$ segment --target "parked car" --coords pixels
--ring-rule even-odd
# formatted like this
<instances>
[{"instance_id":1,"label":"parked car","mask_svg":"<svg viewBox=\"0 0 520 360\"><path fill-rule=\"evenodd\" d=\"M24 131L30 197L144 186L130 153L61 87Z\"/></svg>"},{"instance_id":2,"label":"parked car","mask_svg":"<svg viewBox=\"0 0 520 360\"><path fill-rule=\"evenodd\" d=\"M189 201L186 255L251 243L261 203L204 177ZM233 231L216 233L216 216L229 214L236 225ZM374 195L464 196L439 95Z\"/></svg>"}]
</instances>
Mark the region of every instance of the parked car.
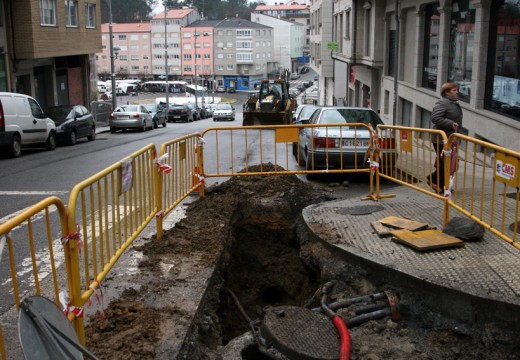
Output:
<instances>
[{"instance_id":1,"label":"parked car","mask_svg":"<svg viewBox=\"0 0 520 360\"><path fill-rule=\"evenodd\" d=\"M369 124L374 128L383 123L375 111L369 108L343 107L318 107L313 113L309 120L310 124L318 125L323 124L338 124L343 126L331 127L325 127L303 128L299 134L299 148L300 158L304 163L307 170L323 168L331 169L336 168L362 168L370 166L364 158L369 146L370 132L366 127L351 127L346 124L358 123ZM395 148L395 141L381 141L385 144L389 147L383 149L380 155L383 160L379 163L396 164L397 156ZM389 156L394 159L385 158Z\"/></svg>"},{"instance_id":2,"label":"parked car","mask_svg":"<svg viewBox=\"0 0 520 360\"><path fill-rule=\"evenodd\" d=\"M300 75L297 73L292 73L290 77L290 80L296 80L300 78Z\"/></svg>"},{"instance_id":3,"label":"parked car","mask_svg":"<svg viewBox=\"0 0 520 360\"><path fill-rule=\"evenodd\" d=\"M301 94L301 91L299 89L295 88L290 88L289 90L289 94L293 96L294 97L296 97Z\"/></svg>"},{"instance_id":4,"label":"parked car","mask_svg":"<svg viewBox=\"0 0 520 360\"><path fill-rule=\"evenodd\" d=\"M17 157L21 155L22 147L28 145L43 145L49 150L55 150L57 141L56 128L54 121L47 116L35 99L29 96L22 94L6 92L0 92L0 149L6 149L12 157Z\"/></svg>"},{"instance_id":5,"label":"parked car","mask_svg":"<svg viewBox=\"0 0 520 360\"><path fill-rule=\"evenodd\" d=\"M217 105L215 104L207 104L206 107L209 116L207 117L212 117L215 109Z\"/></svg>"},{"instance_id":6,"label":"parked car","mask_svg":"<svg viewBox=\"0 0 520 360\"><path fill-rule=\"evenodd\" d=\"M213 121L217 121L224 120L234 121L235 119L235 111L234 107L230 104L224 103L220 104L217 104L215 111L214 109L213 117Z\"/></svg>"},{"instance_id":7,"label":"parked car","mask_svg":"<svg viewBox=\"0 0 520 360\"><path fill-rule=\"evenodd\" d=\"M303 84L299 84L297 87L297 89L301 92L305 91L306 89L306 88Z\"/></svg>"},{"instance_id":8,"label":"parked car","mask_svg":"<svg viewBox=\"0 0 520 360\"><path fill-rule=\"evenodd\" d=\"M313 81L309 80L307 80L303 82L304 87L307 88L308 88L313 85Z\"/></svg>"},{"instance_id":9,"label":"parked car","mask_svg":"<svg viewBox=\"0 0 520 360\"><path fill-rule=\"evenodd\" d=\"M154 127L152 117L149 111L142 105L123 105L118 107L117 107L109 117L109 122L110 132L114 133L118 130L126 131L128 129L138 129L143 132Z\"/></svg>"},{"instance_id":10,"label":"parked car","mask_svg":"<svg viewBox=\"0 0 520 360\"><path fill-rule=\"evenodd\" d=\"M164 127L168 126L167 125L166 116L165 105L150 103L145 103L147 104L142 104L150 113L152 117L153 124L154 128L158 128L160 124Z\"/></svg>"},{"instance_id":11,"label":"parked car","mask_svg":"<svg viewBox=\"0 0 520 360\"><path fill-rule=\"evenodd\" d=\"M218 86L216 91L218 92L216 93L224 93L226 92L226 88L223 86Z\"/></svg>"},{"instance_id":12,"label":"parked car","mask_svg":"<svg viewBox=\"0 0 520 360\"><path fill-rule=\"evenodd\" d=\"M201 118L204 119L210 118L212 113L207 104L202 104L199 106L200 110Z\"/></svg>"},{"instance_id":13,"label":"parked car","mask_svg":"<svg viewBox=\"0 0 520 360\"><path fill-rule=\"evenodd\" d=\"M229 87L228 92L229 93L236 93L236 88L234 87Z\"/></svg>"},{"instance_id":14,"label":"parked car","mask_svg":"<svg viewBox=\"0 0 520 360\"><path fill-rule=\"evenodd\" d=\"M54 106L47 109L47 115L55 122L56 126L57 138L59 142L64 142L70 145L75 145L79 138L87 137L89 141L94 141L96 134L96 127L94 117L85 106L81 105L61 105L57 106Z\"/></svg>"},{"instance_id":15,"label":"parked car","mask_svg":"<svg viewBox=\"0 0 520 360\"><path fill-rule=\"evenodd\" d=\"M318 81L319 79L319 75L317 74L315 74L313 79L314 81Z\"/></svg>"},{"instance_id":16,"label":"parked car","mask_svg":"<svg viewBox=\"0 0 520 360\"><path fill-rule=\"evenodd\" d=\"M167 118L168 122L175 122L180 121L191 122L194 120L192 111L191 110L186 104L171 104L168 111Z\"/></svg>"},{"instance_id":17,"label":"parked car","mask_svg":"<svg viewBox=\"0 0 520 360\"><path fill-rule=\"evenodd\" d=\"M308 124L309 120L312 115L318 108L318 106L314 105L299 105L295 112L293 114L293 124ZM298 145L297 143L293 143L292 151L295 156L297 155L297 149Z\"/></svg>"},{"instance_id":18,"label":"parked car","mask_svg":"<svg viewBox=\"0 0 520 360\"><path fill-rule=\"evenodd\" d=\"M310 71L309 67L305 66L303 66L300 70L300 74L304 74L309 72Z\"/></svg>"},{"instance_id":19,"label":"parked car","mask_svg":"<svg viewBox=\"0 0 520 360\"><path fill-rule=\"evenodd\" d=\"M193 120L196 121L201 119L201 110L199 106L196 107L194 103L188 103L186 104L191 111L193 115Z\"/></svg>"}]
</instances>

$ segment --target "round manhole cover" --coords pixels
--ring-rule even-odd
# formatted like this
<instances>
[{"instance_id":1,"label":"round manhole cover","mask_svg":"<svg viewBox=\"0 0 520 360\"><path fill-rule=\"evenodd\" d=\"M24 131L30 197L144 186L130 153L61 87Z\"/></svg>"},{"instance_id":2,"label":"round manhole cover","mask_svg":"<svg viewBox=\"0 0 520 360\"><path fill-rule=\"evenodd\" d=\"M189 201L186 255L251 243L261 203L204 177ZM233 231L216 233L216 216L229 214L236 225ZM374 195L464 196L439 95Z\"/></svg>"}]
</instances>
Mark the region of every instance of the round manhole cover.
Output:
<instances>
[{"instance_id":1,"label":"round manhole cover","mask_svg":"<svg viewBox=\"0 0 520 360\"><path fill-rule=\"evenodd\" d=\"M370 214L376 212L383 211L384 207L376 205L358 205L360 206L355 206L346 208L342 208L337 210L338 213L344 215L365 215Z\"/></svg>"},{"instance_id":2,"label":"round manhole cover","mask_svg":"<svg viewBox=\"0 0 520 360\"><path fill-rule=\"evenodd\" d=\"M340 344L339 336L333 322L326 315L304 308L289 306L282 306L268 309L267 308L260 330L262 336L271 343L274 349L291 359L300 359L309 360L320 359L324 360L331 359L338 359Z\"/></svg>"}]
</instances>

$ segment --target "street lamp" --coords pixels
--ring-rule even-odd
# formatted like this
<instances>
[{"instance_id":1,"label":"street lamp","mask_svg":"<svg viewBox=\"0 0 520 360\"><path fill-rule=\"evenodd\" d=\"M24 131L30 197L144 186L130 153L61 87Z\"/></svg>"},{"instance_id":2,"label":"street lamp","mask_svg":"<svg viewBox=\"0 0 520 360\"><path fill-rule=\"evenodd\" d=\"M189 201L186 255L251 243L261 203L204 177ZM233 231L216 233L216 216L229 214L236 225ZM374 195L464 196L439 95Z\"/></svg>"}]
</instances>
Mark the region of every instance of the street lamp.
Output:
<instances>
[{"instance_id":1,"label":"street lamp","mask_svg":"<svg viewBox=\"0 0 520 360\"><path fill-rule=\"evenodd\" d=\"M117 100L115 80L115 68L114 64L117 53L114 55L115 50L120 51L120 48L118 47L115 49L113 45L112 13L111 4L111 0L108 0L109 12L109 44L110 48L111 70L111 75L112 97L112 105L114 110L117 106Z\"/></svg>"},{"instance_id":2,"label":"street lamp","mask_svg":"<svg viewBox=\"0 0 520 360\"><path fill-rule=\"evenodd\" d=\"M169 93L168 72L168 55L167 48L168 50L167 37L167 3L165 0L163 4L164 6L164 23L165 51L165 72L166 90L165 95L166 93L166 113L168 112L169 108Z\"/></svg>"}]
</instances>

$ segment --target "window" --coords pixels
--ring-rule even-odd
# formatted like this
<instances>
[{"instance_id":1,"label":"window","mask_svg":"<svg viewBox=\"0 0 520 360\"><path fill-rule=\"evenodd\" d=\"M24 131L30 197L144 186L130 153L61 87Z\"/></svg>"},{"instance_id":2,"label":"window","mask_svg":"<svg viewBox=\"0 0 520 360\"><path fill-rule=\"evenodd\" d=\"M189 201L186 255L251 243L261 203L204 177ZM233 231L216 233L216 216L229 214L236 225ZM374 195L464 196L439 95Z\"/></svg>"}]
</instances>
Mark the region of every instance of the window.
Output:
<instances>
[{"instance_id":1,"label":"window","mask_svg":"<svg viewBox=\"0 0 520 360\"><path fill-rule=\"evenodd\" d=\"M131 61L139 61L139 55L131 55Z\"/></svg>"},{"instance_id":2,"label":"window","mask_svg":"<svg viewBox=\"0 0 520 360\"><path fill-rule=\"evenodd\" d=\"M56 25L56 5L55 0L40 0L40 17L41 25Z\"/></svg>"},{"instance_id":3,"label":"window","mask_svg":"<svg viewBox=\"0 0 520 360\"><path fill-rule=\"evenodd\" d=\"M219 70L224 70L224 66L222 65L218 65L217 68Z\"/></svg>"},{"instance_id":4,"label":"window","mask_svg":"<svg viewBox=\"0 0 520 360\"><path fill-rule=\"evenodd\" d=\"M95 4L91 4L87 3L86 5L85 3L85 19L86 27L89 28L95 28L96 24L95 17L96 10L95 12Z\"/></svg>"},{"instance_id":5,"label":"window","mask_svg":"<svg viewBox=\"0 0 520 360\"><path fill-rule=\"evenodd\" d=\"M71 0L65 0L65 9L66 21L66 25L72 27L77 27L78 25L78 5L77 1Z\"/></svg>"},{"instance_id":6,"label":"window","mask_svg":"<svg viewBox=\"0 0 520 360\"><path fill-rule=\"evenodd\" d=\"M422 86L434 90L435 90L437 82L438 54L439 46L440 22L439 3L434 3L426 5L425 10L424 45L423 59Z\"/></svg>"},{"instance_id":7,"label":"window","mask_svg":"<svg viewBox=\"0 0 520 360\"><path fill-rule=\"evenodd\" d=\"M185 65L184 67L184 71L189 72L193 71L192 70L192 69L191 65Z\"/></svg>"},{"instance_id":8,"label":"window","mask_svg":"<svg viewBox=\"0 0 520 360\"><path fill-rule=\"evenodd\" d=\"M485 98L485 106L486 108L518 120L520 120L520 69L518 65L520 62L520 55L517 53L520 48L520 39L518 36L518 25L520 22L520 6L517 1L511 0L504 0L500 1L494 0L491 5L490 24L490 35L489 39L487 79ZM468 91L463 86L459 86L459 93Z\"/></svg>"},{"instance_id":9,"label":"window","mask_svg":"<svg viewBox=\"0 0 520 360\"><path fill-rule=\"evenodd\" d=\"M184 61L191 61L192 59L192 55L190 54L183 54Z\"/></svg>"},{"instance_id":10,"label":"window","mask_svg":"<svg viewBox=\"0 0 520 360\"><path fill-rule=\"evenodd\" d=\"M119 34L118 37L119 40L125 40L127 39L126 34Z\"/></svg>"},{"instance_id":11,"label":"window","mask_svg":"<svg viewBox=\"0 0 520 360\"><path fill-rule=\"evenodd\" d=\"M370 48L371 26L371 3L367 1L366 1L364 5L363 4L364 14L364 55L366 56L370 56Z\"/></svg>"},{"instance_id":12,"label":"window","mask_svg":"<svg viewBox=\"0 0 520 360\"><path fill-rule=\"evenodd\" d=\"M251 37L252 35L252 30L251 30L239 29L241 30L236 30L236 36L239 37Z\"/></svg>"},{"instance_id":13,"label":"window","mask_svg":"<svg viewBox=\"0 0 520 360\"><path fill-rule=\"evenodd\" d=\"M448 75L448 80L459 84L459 91L458 98L462 101L469 102L470 94L470 88L472 76L473 50L475 23L475 8L472 1L468 0L453 1L452 8L450 34L450 45Z\"/></svg>"},{"instance_id":14,"label":"window","mask_svg":"<svg viewBox=\"0 0 520 360\"><path fill-rule=\"evenodd\" d=\"M234 69L234 65L227 65L227 70L233 70Z\"/></svg>"},{"instance_id":15,"label":"window","mask_svg":"<svg viewBox=\"0 0 520 360\"><path fill-rule=\"evenodd\" d=\"M252 47L252 42L250 41L237 41L236 44L236 48L239 49L246 49L244 48L251 49Z\"/></svg>"},{"instance_id":16,"label":"window","mask_svg":"<svg viewBox=\"0 0 520 360\"><path fill-rule=\"evenodd\" d=\"M252 53L237 53L236 56L236 60L239 61L252 61Z\"/></svg>"},{"instance_id":17,"label":"window","mask_svg":"<svg viewBox=\"0 0 520 360\"><path fill-rule=\"evenodd\" d=\"M204 54L204 59L210 59L211 58L211 54Z\"/></svg>"},{"instance_id":18,"label":"window","mask_svg":"<svg viewBox=\"0 0 520 360\"><path fill-rule=\"evenodd\" d=\"M128 59L127 55L119 55L119 60L122 61L128 61Z\"/></svg>"},{"instance_id":19,"label":"window","mask_svg":"<svg viewBox=\"0 0 520 360\"><path fill-rule=\"evenodd\" d=\"M133 65L132 67L131 65L131 70L134 71L139 71L140 67L135 65Z\"/></svg>"},{"instance_id":20,"label":"window","mask_svg":"<svg viewBox=\"0 0 520 360\"><path fill-rule=\"evenodd\" d=\"M218 54L217 55L218 60L219 59L223 59L224 58L224 54L220 53Z\"/></svg>"}]
</instances>

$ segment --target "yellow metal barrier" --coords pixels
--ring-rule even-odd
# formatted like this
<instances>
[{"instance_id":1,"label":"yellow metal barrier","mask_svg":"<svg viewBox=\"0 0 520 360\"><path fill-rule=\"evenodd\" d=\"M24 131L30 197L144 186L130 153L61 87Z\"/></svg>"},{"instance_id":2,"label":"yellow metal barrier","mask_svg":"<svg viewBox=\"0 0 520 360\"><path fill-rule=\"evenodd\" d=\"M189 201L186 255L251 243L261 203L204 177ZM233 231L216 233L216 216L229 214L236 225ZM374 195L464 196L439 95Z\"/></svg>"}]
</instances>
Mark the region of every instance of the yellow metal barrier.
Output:
<instances>
[{"instance_id":1,"label":"yellow metal barrier","mask_svg":"<svg viewBox=\"0 0 520 360\"><path fill-rule=\"evenodd\" d=\"M449 219L449 208L454 208L480 224L496 235L520 249L520 243L518 239L520 203L520 178L519 173L520 153L460 134L452 134L449 139L448 148L451 148L452 143L456 140L458 144L458 169L455 173L452 182L451 196L448 201L448 206L445 212L445 224Z\"/></svg>"},{"instance_id":2,"label":"yellow metal barrier","mask_svg":"<svg viewBox=\"0 0 520 360\"><path fill-rule=\"evenodd\" d=\"M61 307L59 299L60 284L66 289L65 282L68 281L69 289L71 284L66 272L70 272L70 265L68 248L61 245L60 239L62 235L68 233L67 215L65 206L58 197L52 196L41 201L0 225L0 255L7 249L11 275L10 279L1 277L2 284L12 284L12 293L3 292L4 299L1 306L3 314L12 311L13 304L18 311L22 298L31 295L39 295L53 298L57 305ZM19 358L21 349L19 343L13 339L18 339L17 322L12 316L4 332L0 323L0 359ZM28 248L30 252L30 258L24 259L20 257L21 248ZM58 272L60 261L64 261L66 266L62 271ZM46 282L52 282L52 286L46 286ZM8 340L7 344L4 340L4 334ZM11 300L7 299L12 295ZM30 270L26 269L30 265Z\"/></svg>"},{"instance_id":3,"label":"yellow metal barrier","mask_svg":"<svg viewBox=\"0 0 520 360\"><path fill-rule=\"evenodd\" d=\"M202 181L203 167L201 162L203 141L201 134L197 133L184 136L174 140L162 144L160 150L160 158L162 163L166 166L164 171L159 171L157 190L158 188L157 202L159 211L157 218L157 238L161 240L163 231L162 224L162 218L182 202L181 201L194 191L200 191L200 196L204 196L204 181Z\"/></svg>"},{"instance_id":4,"label":"yellow metal barrier","mask_svg":"<svg viewBox=\"0 0 520 360\"><path fill-rule=\"evenodd\" d=\"M436 154L436 147L444 146L444 149L448 149L447 138L444 132L439 130L407 127L399 126L379 125L377 129L379 138L378 145L381 149L388 146L394 147L396 152L396 157L382 157L378 176L391 180L402 185L406 185L424 193L434 196L440 199L444 199L444 192L436 182L431 175L438 166L445 166L445 174L449 174L449 158L445 163ZM438 136L441 140L439 143L432 141ZM378 187L376 197L381 197ZM395 141L395 145L387 144L387 142ZM437 151L442 154L442 148Z\"/></svg>"},{"instance_id":5,"label":"yellow metal barrier","mask_svg":"<svg viewBox=\"0 0 520 360\"><path fill-rule=\"evenodd\" d=\"M155 146L151 144L134 153L128 157L78 184L71 191L68 208L68 229L77 229L77 233L70 237L69 242L72 266L72 291L71 302L74 307L81 308L93 294L127 247L136 239L157 213L156 194L157 155ZM84 344L84 326L82 318L78 318L75 325L79 340ZM83 249L79 247L78 234L83 241Z\"/></svg>"},{"instance_id":6,"label":"yellow metal barrier","mask_svg":"<svg viewBox=\"0 0 520 360\"><path fill-rule=\"evenodd\" d=\"M359 133L359 128L370 131L370 126L362 123L350 124L300 125L229 127L210 128L205 130L202 135L204 139L204 177L213 177L245 176L254 175L344 173L348 172L370 172L366 148L358 143L363 142L371 143L371 139L363 138ZM325 136L317 139L313 130L309 160L305 161L299 148L300 144L299 133L305 128L320 129L325 131ZM347 151L344 146L337 146L348 139L341 137L347 129L353 134L349 152L351 161L346 161ZM264 164L273 164L269 168ZM254 165L255 169L251 170Z\"/></svg>"}]
</instances>

